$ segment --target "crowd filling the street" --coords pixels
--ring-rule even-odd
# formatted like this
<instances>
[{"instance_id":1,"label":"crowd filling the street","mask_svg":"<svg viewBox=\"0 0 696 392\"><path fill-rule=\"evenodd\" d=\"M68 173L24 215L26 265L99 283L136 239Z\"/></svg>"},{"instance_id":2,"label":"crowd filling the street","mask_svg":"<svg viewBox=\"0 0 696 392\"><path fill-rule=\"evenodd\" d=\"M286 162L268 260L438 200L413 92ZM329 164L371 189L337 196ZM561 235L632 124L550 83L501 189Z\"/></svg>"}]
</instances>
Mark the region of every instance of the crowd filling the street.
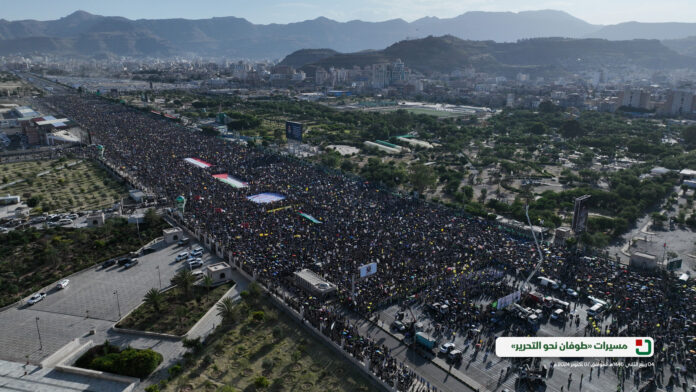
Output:
<instances>
[{"instance_id":1,"label":"crowd filling the street","mask_svg":"<svg viewBox=\"0 0 696 392\"><path fill-rule=\"evenodd\" d=\"M540 261L535 242L498 227L494 221L468 216L437 204L397 194L382 186L254 146L226 141L186 129L173 121L98 98L73 95L53 95L44 99L90 132L92 146L85 147L94 158L120 170L158 196L165 197L173 208L179 195L184 197L183 219L188 226L205 233L230 254L229 260L286 299L305 319L359 361L365 362L378 378L404 391L416 380L415 374L391 355L390 350L378 342L362 335L341 310L346 308L371 320L380 318L379 312L394 304L403 307L448 304L433 315L439 332L475 336L476 350L492 350L495 333L510 336L534 335L536 329L529 323L505 316L489 304L515 291ZM696 371L696 291L668 273L633 271L626 266L598 258L592 258L549 244L542 244L543 261L538 274L578 292L572 301L591 303L590 297L606 302L606 311L581 332L587 336L650 336L655 342L654 371L654 377L663 384L683 385ZM291 285L293 273L307 267L337 287L336 297L330 302ZM270 192L283 198L269 203L256 203L247 197ZM358 266L377 262L377 273L360 280ZM227 174L246 186L236 187L216 178L212 174ZM189 163L185 158L193 158L213 165L208 168ZM562 298L572 298L569 290L556 295ZM669 380L659 379L668 370Z\"/></svg>"}]
</instances>

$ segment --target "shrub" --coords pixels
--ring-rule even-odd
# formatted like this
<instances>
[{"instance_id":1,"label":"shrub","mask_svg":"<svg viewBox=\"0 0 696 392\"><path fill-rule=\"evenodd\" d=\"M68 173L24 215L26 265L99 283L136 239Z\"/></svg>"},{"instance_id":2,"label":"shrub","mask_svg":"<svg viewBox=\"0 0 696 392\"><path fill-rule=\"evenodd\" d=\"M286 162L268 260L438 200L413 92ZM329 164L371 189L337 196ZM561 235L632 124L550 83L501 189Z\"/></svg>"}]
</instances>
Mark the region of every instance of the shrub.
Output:
<instances>
[{"instance_id":1,"label":"shrub","mask_svg":"<svg viewBox=\"0 0 696 392\"><path fill-rule=\"evenodd\" d=\"M145 388L145 392L160 392L160 389L158 385L156 383Z\"/></svg>"},{"instance_id":2,"label":"shrub","mask_svg":"<svg viewBox=\"0 0 696 392\"><path fill-rule=\"evenodd\" d=\"M171 379L179 375L183 372L182 366L180 364L176 364L174 365L168 369L169 378Z\"/></svg>"},{"instance_id":3,"label":"shrub","mask_svg":"<svg viewBox=\"0 0 696 392\"><path fill-rule=\"evenodd\" d=\"M132 377L143 378L147 377L162 362L163 358L161 354L149 349L139 350L128 348L118 353L113 352L103 356L95 358L90 364L91 369L99 370Z\"/></svg>"},{"instance_id":4,"label":"shrub","mask_svg":"<svg viewBox=\"0 0 696 392\"><path fill-rule=\"evenodd\" d=\"M254 379L254 383L255 387L260 388L265 388L269 386L270 385L270 381L265 377L263 376L259 376Z\"/></svg>"},{"instance_id":5,"label":"shrub","mask_svg":"<svg viewBox=\"0 0 696 392\"><path fill-rule=\"evenodd\" d=\"M265 314L263 311L259 310L252 313L252 318L256 321L263 321L265 318Z\"/></svg>"}]
</instances>

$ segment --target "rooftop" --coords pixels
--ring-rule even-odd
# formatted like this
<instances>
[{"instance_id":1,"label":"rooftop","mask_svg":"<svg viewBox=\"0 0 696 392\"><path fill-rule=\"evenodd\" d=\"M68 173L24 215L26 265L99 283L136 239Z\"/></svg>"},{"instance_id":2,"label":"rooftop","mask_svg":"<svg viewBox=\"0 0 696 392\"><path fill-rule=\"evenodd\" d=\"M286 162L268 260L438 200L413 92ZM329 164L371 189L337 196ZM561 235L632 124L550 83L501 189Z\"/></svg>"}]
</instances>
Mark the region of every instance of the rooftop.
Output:
<instances>
[{"instance_id":1,"label":"rooftop","mask_svg":"<svg viewBox=\"0 0 696 392\"><path fill-rule=\"evenodd\" d=\"M215 272L227 269L231 268L230 267L226 262L221 262L219 263L213 264L207 267L208 270L212 272Z\"/></svg>"}]
</instances>

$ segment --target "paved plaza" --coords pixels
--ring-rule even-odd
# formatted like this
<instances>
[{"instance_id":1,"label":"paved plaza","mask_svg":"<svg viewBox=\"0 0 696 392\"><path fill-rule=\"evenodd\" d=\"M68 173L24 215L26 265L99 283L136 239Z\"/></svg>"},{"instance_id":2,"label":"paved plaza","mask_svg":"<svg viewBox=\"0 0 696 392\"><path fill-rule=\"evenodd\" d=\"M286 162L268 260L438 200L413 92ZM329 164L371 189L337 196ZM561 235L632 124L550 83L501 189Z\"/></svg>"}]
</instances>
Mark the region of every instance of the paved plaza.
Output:
<instances>
[{"instance_id":1,"label":"paved plaza","mask_svg":"<svg viewBox=\"0 0 696 392\"><path fill-rule=\"evenodd\" d=\"M141 303L145 294L149 289L162 287L168 286L171 279L179 270L187 267L181 262L174 262L175 255L186 249L170 245L154 253L140 257L140 263L128 270L115 265L104 270L100 267L88 269L71 277L69 287L63 290L54 289L55 283L49 286L46 299L32 306L21 305L12 307L0 313L0 359L23 362L27 360L33 363L39 362L75 338L87 338L91 330L95 331L96 336L106 336L107 330L119 319ZM203 258L205 265L217 259L206 252ZM198 245L192 243L191 248Z\"/></svg>"}]
</instances>

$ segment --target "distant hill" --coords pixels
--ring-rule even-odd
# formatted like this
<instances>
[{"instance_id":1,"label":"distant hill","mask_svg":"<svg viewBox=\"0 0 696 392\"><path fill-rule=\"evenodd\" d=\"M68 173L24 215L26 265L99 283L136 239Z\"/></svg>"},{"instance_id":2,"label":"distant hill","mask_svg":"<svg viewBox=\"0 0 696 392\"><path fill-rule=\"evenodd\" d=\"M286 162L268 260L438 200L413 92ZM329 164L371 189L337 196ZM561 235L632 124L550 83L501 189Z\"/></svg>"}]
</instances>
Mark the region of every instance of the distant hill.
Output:
<instances>
[{"instance_id":1,"label":"distant hill","mask_svg":"<svg viewBox=\"0 0 696 392\"><path fill-rule=\"evenodd\" d=\"M458 38L481 41L514 42L520 39L547 37L585 38L590 37L618 40L640 39L675 39L696 35L696 24L678 23L647 24L643 23L625 23L613 26L593 25L560 11L543 10L518 12L470 12L451 18L425 17L409 23L400 19L377 22L352 21L338 22L322 17L295 23L259 25L237 17L219 17L198 20L180 19L144 19L132 20L121 17L101 16L79 11L57 20L45 21L28 20L14 21L0 20L0 55L17 54L57 54L91 56L142 56L192 55L221 58L278 59L300 49L330 48L343 53L382 49L398 41L435 36L450 35Z\"/></svg>"},{"instance_id":2,"label":"distant hill","mask_svg":"<svg viewBox=\"0 0 696 392\"><path fill-rule=\"evenodd\" d=\"M593 68L600 66L635 65L650 68L661 68L696 67L696 58L681 55L663 45L657 40L612 41L596 39L545 38L524 40L514 43L497 43L493 41L474 41L464 40L451 36L443 36L401 41L383 50L334 55L305 66L306 71L310 72L316 67L342 67L347 68L394 61L400 58L408 67L425 74L436 72L448 73L455 70L472 66L481 71L495 71L500 73L513 75L517 72L555 68L570 71Z\"/></svg>"},{"instance_id":3,"label":"distant hill","mask_svg":"<svg viewBox=\"0 0 696 392\"><path fill-rule=\"evenodd\" d=\"M696 57L696 36L686 38L673 40L666 40L662 41L664 45L672 49L681 54L689 56Z\"/></svg>"},{"instance_id":4,"label":"distant hill","mask_svg":"<svg viewBox=\"0 0 696 392\"><path fill-rule=\"evenodd\" d=\"M684 38L696 35L696 23L651 23L627 22L614 25L605 26L585 36L588 38L599 38L611 40L653 39L663 40Z\"/></svg>"},{"instance_id":5,"label":"distant hill","mask_svg":"<svg viewBox=\"0 0 696 392\"><path fill-rule=\"evenodd\" d=\"M279 65L284 65L291 66L295 68L299 68L307 64L311 64L332 56L339 54L337 51L330 49L303 49L296 51L285 57Z\"/></svg>"}]
</instances>

